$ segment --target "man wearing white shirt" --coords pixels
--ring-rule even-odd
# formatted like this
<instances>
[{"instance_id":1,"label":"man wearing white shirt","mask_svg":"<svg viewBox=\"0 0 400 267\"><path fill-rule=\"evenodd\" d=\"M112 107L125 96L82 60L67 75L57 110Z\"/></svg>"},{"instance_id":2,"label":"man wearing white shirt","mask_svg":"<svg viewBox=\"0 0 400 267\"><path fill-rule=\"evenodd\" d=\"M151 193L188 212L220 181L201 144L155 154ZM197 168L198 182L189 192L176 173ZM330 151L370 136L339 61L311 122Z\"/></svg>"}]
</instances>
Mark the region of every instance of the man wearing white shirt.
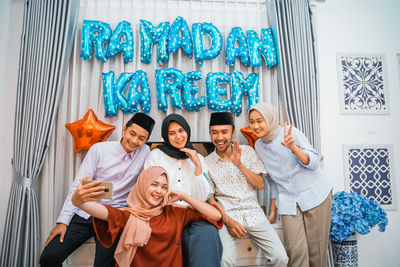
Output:
<instances>
[{"instance_id":1,"label":"man wearing white shirt","mask_svg":"<svg viewBox=\"0 0 400 267\"><path fill-rule=\"evenodd\" d=\"M91 147L82 163L74 181L70 188L69 193L65 201L56 225L51 231L46 243L40 259L40 266L62 266L62 262L75 250L94 235L96 243L96 249L94 266L114 266L114 251L118 242L116 241L111 248L105 248L95 237L92 220L89 214L72 205L71 200L72 194L80 183L82 178L89 176L91 180L102 181L109 181L113 182L113 198L110 200L103 200L99 202L118 208L127 207L126 199L136 181L139 174L143 169L143 165L146 158L150 151L149 147L145 143L148 139L154 126L154 119L143 113L136 113L126 124L123 130L123 136L121 141L112 141L97 143Z\"/></svg>"}]
</instances>

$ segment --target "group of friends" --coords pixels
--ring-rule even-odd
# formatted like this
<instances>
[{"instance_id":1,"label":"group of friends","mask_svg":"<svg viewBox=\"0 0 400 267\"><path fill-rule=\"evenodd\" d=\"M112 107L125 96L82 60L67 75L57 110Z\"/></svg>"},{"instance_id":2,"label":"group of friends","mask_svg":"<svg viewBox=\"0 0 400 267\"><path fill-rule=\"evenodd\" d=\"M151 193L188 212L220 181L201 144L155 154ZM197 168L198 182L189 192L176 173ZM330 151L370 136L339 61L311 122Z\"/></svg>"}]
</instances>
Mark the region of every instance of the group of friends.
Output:
<instances>
[{"instance_id":1,"label":"group of friends","mask_svg":"<svg viewBox=\"0 0 400 267\"><path fill-rule=\"evenodd\" d=\"M320 156L313 148L303 133L291 125L280 125L277 110L267 103L257 103L247 112L251 130L259 137L253 148L247 145L240 145L235 138L235 128L233 116L228 112L216 112L211 114L209 125L210 138L215 147L214 151L204 158L194 148L190 141L191 129L186 120L178 114L169 114L162 122L161 133L164 143L152 150L146 144L156 122L145 113L137 113L124 125L122 141L110 141L98 143L91 147L81 165L65 201L56 225L51 231L40 258L40 266L60 266L71 253L93 236L96 243L94 266L212 266L235 266L236 245L239 238L247 236L259 247L269 266L326 266L331 209L331 187L320 168ZM272 199L268 218L257 201L257 190L265 188L265 180L269 183ZM113 199L97 201L97 197L104 193L105 188L99 185L100 181L113 181ZM278 212L281 216L285 247L271 225L277 220ZM81 182L89 179L95 181L85 185Z\"/></svg>"}]
</instances>

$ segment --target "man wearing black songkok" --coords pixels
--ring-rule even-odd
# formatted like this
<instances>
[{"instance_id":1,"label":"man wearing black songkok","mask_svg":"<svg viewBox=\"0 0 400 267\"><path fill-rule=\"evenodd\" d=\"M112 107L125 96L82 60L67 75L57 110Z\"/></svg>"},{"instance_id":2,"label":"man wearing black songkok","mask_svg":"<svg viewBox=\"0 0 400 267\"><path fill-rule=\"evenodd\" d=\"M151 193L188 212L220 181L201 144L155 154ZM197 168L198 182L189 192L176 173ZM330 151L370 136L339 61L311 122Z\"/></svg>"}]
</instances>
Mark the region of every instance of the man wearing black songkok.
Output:
<instances>
[{"instance_id":1,"label":"man wearing black songkok","mask_svg":"<svg viewBox=\"0 0 400 267\"><path fill-rule=\"evenodd\" d=\"M247 236L256 243L261 250L269 266L281 267L286 266L288 259L284 248L279 238L266 217L258 202L256 189L262 190L265 185L263 176L267 173L262 162L254 150L254 149L247 145L239 145L237 141L232 139L235 134L235 130L232 113L227 112L216 112L211 115L209 132L212 141L215 147L215 151L206 157L206 162L209 168L209 172L213 188L213 192L210 196L209 203L219 205L221 209L224 222L224 227L218 231L223 245L223 253L221 263L221 267L230 266L235 266L236 248L236 242L239 237Z\"/></svg>"},{"instance_id":2,"label":"man wearing black songkok","mask_svg":"<svg viewBox=\"0 0 400 267\"><path fill-rule=\"evenodd\" d=\"M69 193L65 201L56 225L51 231L46 243L40 259L40 266L62 266L62 262L75 250L92 237L95 237L96 247L94 266L108 266L113 267L115 264L114 253L118 240L116 240L111 248L105 248L97 239L94 235L92 218L88 214L72 205L71 200L71 196L84 177L89 177L90 180L101 181L109 181L113 182L113 196L111 200L101 200L101 203L109 205L118 208L126 207L126 199L143 167L144 162L150 151L149 147L145 143L148 139L153 129L155 122L151 117L143 113L136 113L126 124L123 128L123 135L120 141L113 141L101 142L93 145L87 153L81 165L74 181L70 188ZM95 182L84 186L88 190L93 190L100 195L104 192Z\"/></svg>"}]
</instances>

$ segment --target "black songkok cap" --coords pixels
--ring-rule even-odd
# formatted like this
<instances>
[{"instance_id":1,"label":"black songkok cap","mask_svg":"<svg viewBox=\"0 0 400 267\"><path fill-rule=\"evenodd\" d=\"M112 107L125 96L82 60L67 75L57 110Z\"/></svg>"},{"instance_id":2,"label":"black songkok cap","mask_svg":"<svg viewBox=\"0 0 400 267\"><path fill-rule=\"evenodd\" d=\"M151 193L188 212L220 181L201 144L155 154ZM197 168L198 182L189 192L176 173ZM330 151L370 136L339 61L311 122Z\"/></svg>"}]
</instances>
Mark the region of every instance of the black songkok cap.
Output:
<instances>
[{"instance_id":1,"label":"black songkok cap","mask_svg":"<svg viewBox=\"0 0 400 267\"><path fill-rule=\"evenodd\" d=\"M155 122L151 117L143 113L139 112L139 113L134 114L131 119L127 122L127 125L132 125L130 124L134 123L138 125L144 129L149 133L149 137L150 136L154 126Z\"/></svg>"},{"instance_id":2,"label":"black songkok cap","mask_svg":"<svg viewBox=\"0 0 400 267\"><path fill-rule=\"evenodd\" d=\"M218 125L230 125L234 126L233 117L231 113L229 112L215 112L211 114L211 116L209 126Z\"/></svg>"}]
</instances>

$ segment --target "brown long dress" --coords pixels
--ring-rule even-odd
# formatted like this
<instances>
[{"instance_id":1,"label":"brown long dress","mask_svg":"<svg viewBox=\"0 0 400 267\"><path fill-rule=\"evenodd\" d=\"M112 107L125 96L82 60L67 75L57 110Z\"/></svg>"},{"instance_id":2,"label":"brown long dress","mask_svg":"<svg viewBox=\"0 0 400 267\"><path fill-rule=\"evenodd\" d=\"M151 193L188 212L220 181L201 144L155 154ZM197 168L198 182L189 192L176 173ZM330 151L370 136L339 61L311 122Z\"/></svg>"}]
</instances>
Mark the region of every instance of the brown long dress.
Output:
<instances>
[{"instance_id":1,"label":"brown long dress","mask_svg":"<svg viewBox=\"0 0 400 267\"><path fill-rule=\"evenodd\" d=\"M192 209L187 207L175 206L169 205L164 207L163 211L160 215L153 218L149 221L150 226L152 230L151 236L147 244L143 247L139 247L137 250L131 266L139 267L158 266L170 266L179 267L183 265L182 258L181 238L182 230L187 224L194 221L205 220L209 222L219 229L223 226L222 218L219 222L214 221ZM100 242L106 247L110 247L118 236L121 234L131 213L105 205L108 210L108 222L95 218L93 218L95 232Z\"/></svg>"}]
</instances>

